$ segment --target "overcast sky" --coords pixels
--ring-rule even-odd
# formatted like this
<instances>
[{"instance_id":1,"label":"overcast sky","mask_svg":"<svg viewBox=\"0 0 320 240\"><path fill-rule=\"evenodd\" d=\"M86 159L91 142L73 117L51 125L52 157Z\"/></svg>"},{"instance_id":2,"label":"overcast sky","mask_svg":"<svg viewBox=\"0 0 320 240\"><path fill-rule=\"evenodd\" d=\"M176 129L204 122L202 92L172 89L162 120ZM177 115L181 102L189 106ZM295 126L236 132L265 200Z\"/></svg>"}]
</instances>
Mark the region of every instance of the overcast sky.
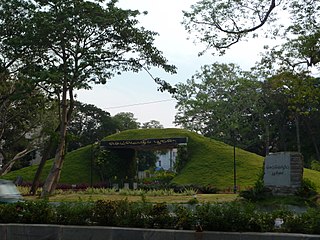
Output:
<instances>
[{"instance_id":1,"label":"overcast sky","mask_svg":"<svg viewBox=\"0 0 320 240\"><path fill-rule=\"evenodd\" d=\"M233 62L238 64L244 69L249 69L258 59L259 53L265 43L259 42L240 43L235 46L223 57L213 56L209 53L201 57L196 56L200 50L202 50L201 46L195 46L191 40L187 40L188 35L181 24L182 18L182 10L188 10L191 4L195 3L198 0L119 0L119 6L125 9L137 9L141 11L148 11L148 15L139 18L141 25L147 29L160 33L156 38L155 44L163 53L168 60L170 64L174 64L177 68L177 74L172 75L166 73L160 69L154 69L150 72L156 77L160 77L173 85L179 82L184 82L199 70L202 65L209 64L217 61L227 63ZM138 73L125 73L112 79L105 85L95 85L92 90L82 90L77 92L77 100L84 103L93 104L100 108L109 112L113 116L120 112L132 112L139 122L143 123L152 120L156 120L166 127L176 127L173 123L176 111L175 106L176 103L169 93L157 91L157 85L149 76L146 72Z\"/></svg>"}]
</instances>

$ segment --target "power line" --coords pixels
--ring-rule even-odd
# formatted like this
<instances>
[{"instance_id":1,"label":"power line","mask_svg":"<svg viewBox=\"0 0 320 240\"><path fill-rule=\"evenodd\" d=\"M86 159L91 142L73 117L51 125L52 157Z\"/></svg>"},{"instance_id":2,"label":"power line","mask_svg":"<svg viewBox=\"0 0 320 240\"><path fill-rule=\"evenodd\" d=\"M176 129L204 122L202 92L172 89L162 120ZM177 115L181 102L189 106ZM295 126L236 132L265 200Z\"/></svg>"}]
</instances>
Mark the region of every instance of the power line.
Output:
<instances>
[{"instance_id":1,"label":"power line","mask_svg":"<svg viewBox=\"0 0 320 240\"><path fill-rule=\"evenodd\" d=\"M145 105L158 103L165 102L173 101L176 99L164 99L166 100L162 100L149 102L138 103L134 104L124 105L109 107L105 107L105 109L110 109L123 108L127 107L136 106Z\"/></svg>"}]
</instances>

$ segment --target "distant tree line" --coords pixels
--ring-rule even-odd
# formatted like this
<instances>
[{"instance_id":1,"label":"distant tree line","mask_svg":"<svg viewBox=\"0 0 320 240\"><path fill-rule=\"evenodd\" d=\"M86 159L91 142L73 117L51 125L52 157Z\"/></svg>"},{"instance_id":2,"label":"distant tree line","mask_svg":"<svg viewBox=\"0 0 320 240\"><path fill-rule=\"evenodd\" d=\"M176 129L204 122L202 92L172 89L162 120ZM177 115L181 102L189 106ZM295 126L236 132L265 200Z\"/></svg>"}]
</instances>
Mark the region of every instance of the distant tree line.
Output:
<instances>
[{"instance_id":1,"label":"distant tree line","mask_svg":"<svg viewBox=\"0 0 320 240\"><path fill-rule=\"evenodd\" d=\"M283 72L262 80L257 70L243 71L237 66L233 64L223 64L215 63L204 67L185 83L178 84L175 96L177 100L177 114L175 118L175 123L180 125L187 129L201 133L205 136L225 142L231 145L235 144L244 149L264 156L270 152L285 151L298 151L304 154L307 166L313 160L320 160L319 150L320 142L318 137L320 133L319 123L320 119L319 105L320 95L320 78L316 78L305 73L297 74L290 72Z\"/></svg>"},{"instance_id":2,"label":"distant tree line","mask_svg":"<svg viewBox=\"0 0 320 240\"><path fill-rule=\"evenodd\" d=\"M263 155L276 151L295 151L302 152L305 158L305 163L308 167L312 161L319 164L320 158L319 124L320 82L320 33L319 29L320 2L312 0L303 1L299 0L288 1L264 0L246 0L242 1L234 0L227 1L221 0L201 0L193 4L189 10L184 12L183 24L186 30L197 43L204 43L205 48L199 55L209 52L222 55L228 51L232 52L237 47L239 42L258 38L260 43L265 44L261 59L250 71L244 71L234 64L215 64L205 66L184 84L178 84L178 90L175 96L178 102L177 106L178 112L174 121L186 128L202 133L206 136L221 140L230 144L235 144L247 150ZM263 41L267 38L276 40L273 46L266 45L272 41ZM250 47L248 43L248 52Z\"/></svg>"}]
</instances>

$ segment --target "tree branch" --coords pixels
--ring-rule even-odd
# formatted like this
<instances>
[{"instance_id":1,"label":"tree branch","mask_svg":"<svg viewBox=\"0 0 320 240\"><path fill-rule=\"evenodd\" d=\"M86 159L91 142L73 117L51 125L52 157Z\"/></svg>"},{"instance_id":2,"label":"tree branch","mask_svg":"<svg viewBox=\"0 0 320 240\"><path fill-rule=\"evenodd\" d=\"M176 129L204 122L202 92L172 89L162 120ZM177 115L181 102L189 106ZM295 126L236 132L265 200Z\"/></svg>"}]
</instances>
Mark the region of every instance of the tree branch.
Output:
<instances>
[{"instance_id":1,"label":"tree branch","mask_svg":"<svg viewBox=\"0 0 320 240\"><path fill-rule=\"evenodd\" d=\"M237 31L232 31L225 29L224 29L217 24L215 24L215 28L216 27L221 31L228 34L235 34L239 35L240 34L244 34L250 32L252 32L263 26L267 21L271 13L276 6L275 1L276 0L271 0L271 2L269 8L264 17L260 22L258 25L251 28L246 29ZM235 25L236 27L238 26L236 25Z\"/></svg>"}]
</instances>

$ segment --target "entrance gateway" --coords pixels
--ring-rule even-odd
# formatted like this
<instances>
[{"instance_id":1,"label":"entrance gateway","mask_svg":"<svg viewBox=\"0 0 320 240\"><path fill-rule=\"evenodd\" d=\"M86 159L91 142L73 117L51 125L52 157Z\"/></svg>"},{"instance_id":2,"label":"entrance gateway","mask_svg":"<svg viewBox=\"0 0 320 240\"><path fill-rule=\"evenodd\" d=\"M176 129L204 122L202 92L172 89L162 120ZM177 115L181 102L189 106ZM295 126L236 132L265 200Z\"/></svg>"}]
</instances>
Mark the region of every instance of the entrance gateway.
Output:
<instances>
[{"instance_id":1,"label":"entrance gateway","mask_svg":"<svg viewBox=\"0 0 320 240\"><path fill-rule=\"evenodd\" d=\"M156 169L173 170L175 162L177 151L178 146L186 146L188 142L188 137L173 137L171 138L159 138L137 139L131 139L111 140L107 140L101 141L100 146L105 149L116 150L122 152L121 150L134 150L135 152L139 150L144 150L148 151L158 150L162 152L158 156L158 160L156 163ZM137 171L137 175L139 179L147 177L145 171Z\"/></svg>"}]
</instances>

